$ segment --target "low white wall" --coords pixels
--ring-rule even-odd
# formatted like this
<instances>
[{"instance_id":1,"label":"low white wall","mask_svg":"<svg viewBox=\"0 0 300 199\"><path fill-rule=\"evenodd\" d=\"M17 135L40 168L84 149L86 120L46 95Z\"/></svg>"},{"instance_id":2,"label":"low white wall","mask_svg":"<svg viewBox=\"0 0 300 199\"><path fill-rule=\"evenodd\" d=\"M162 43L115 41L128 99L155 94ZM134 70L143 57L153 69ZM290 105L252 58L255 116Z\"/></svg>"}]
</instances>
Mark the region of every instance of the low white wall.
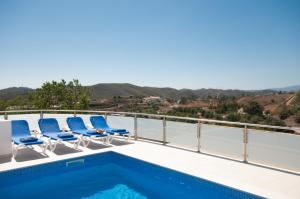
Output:
<instances>
[{"instance_id":1,"label":"low white wall","mask_svg":"<svg viewBox=\"0 0 300 199\"><path fill-rule=\"evenodd\" d=\"M4 158L11 157L12 155L12 150L11 133L11 121L7 120L0 120L0 158Z\"/></svg>"}]
</instances>

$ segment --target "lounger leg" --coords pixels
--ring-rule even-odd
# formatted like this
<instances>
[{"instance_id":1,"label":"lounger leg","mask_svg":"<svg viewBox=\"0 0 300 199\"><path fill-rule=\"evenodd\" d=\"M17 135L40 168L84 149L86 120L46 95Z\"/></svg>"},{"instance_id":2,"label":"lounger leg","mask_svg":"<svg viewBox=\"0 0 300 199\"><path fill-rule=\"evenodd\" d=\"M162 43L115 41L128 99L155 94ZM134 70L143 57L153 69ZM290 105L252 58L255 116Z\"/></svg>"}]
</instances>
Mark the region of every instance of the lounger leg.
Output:
<instances>
[{"instance_id":1,"label":"lounger leg","mask_svg":"<svg viewBox=\"0 0 300 199\"><path fill-rule=\"evenodd\" d=\"M74 149L78 150L78 146L80 145L80 140L78 140L74 142Z\"/></svg>"},{"instance_id":2,"label":"lounger leg","mask_svg":"<svg viewBox=\"0 0 300 199\"><path fill-rule=\"evenodd\" d=\"M130 133L129 133L126 140L128 142L129 141L131 137Z\"/></svg>"},{"instance_id":3,"label":"lounger leg","mask_svg":"<svg viewBox=\"0 0 300 199\"><path fill-rule=\"evenodd\" d=\"M51 152L55 152L53 151L55 150L58 143L58 142L57 140L54 144L52 150L51 148Z\"/></svg>"},{"instance_id":4,"label":"lounger leg","mask_svg":"<svg viewBox=\"0 0 300 199\"><path fill-rule=\"evenodd\" d=\"M90 144L91 140L92 139L88 139L86 144L85 147L86 147Z\"/></svg>"},{"instance_id":5,"label":"lounger leg","mask_svg":"<svg viewBox=\"0 0 300 199\"><path fill-rule=\"evenodd\" d=\"M82 143L82 146L85 147L87 146L85 142L84 137L85 136L81 135L79 137L80 143Z\"/></svg>"},{"instance_id":6,"label":"lounger leg","mask_svg":"<svg viewBox=\"0 0 300 199\"><path fill-rule=\"evenodd\" d=\"M114 134L109 134L107 138L109 141L107 142L111 143L112 143L112 142L114 139Z\"/></svg>"},{"instance_id":7,"label":"lounger leg","mask_svg":"<svg viewBox=\"0 0 300 199\"><path fill-rule=\"evenodd\" d=\"M13 143L12 145L12 152L13 158L15 158L17 154L17 145L16 147Z\"/></svg>"},{"instance_id":8,"label":"lounger leg","mask_svg":"<svg viewBox=\"0 0 300 199\"><path fill-rule=\"evenodd\" d=\"M42 144L44 145L43 148L43 154L46 154L47 144L46 143Z\"/></svg>"},{"instance_id":9,"label":"lounger leg","mask_svg":"<svg viewBox=\"0 0 300 199\"><path fill-rule=\"evenodd\" d=\"M48 147L49 145L49 149L52 153L52 144L51 139L48 139L47 142Z\"/></svg>"},{"instance_id":10,"label":"lounger leg","mask_svg":"<svg viewBox=\"0 0 300 199\"><path fill-rule=\"evenodd\" d=\"M105 142L108 146L111 142L110 141L110 135L106 135L108 136L105 138Z\"/></svg>"}]
</instances>

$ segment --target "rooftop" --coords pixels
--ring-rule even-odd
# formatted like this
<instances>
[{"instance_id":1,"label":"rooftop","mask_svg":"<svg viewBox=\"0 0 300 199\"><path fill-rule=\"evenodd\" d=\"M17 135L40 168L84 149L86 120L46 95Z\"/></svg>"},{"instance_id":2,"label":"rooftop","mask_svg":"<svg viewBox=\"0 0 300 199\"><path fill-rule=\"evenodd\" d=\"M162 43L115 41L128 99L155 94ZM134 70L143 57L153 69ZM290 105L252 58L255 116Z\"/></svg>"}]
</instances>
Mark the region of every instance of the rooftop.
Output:
<instances>
[{"instance_id":1,"label":"rooftop","mask_svg":"<svg viewBox=\"0 0 300 199\"><path fill-rule=\"evenodd\" d=\"M232 160L180 149L174 147L161 145L147 141L134 141L132 140L128 143L121 140L116 140L113 147L108 147L94 143L89 148L81 147L82 152L76 152L66 146L60 145L55 151L55 153L47 152L48 157L46 158L37 153L40 149L33 150L27 149L21 150L15 161L4 162L0 163L0 172L3 171L41 164L50 162L93 154L102 153L108 151L113 151L149 162L192 175L238 189L269 198L298 198L300 194L298 187L300 183L300 179L299 175L293 174L255 165L247 164Z\"/></svg>"}]
</instances>

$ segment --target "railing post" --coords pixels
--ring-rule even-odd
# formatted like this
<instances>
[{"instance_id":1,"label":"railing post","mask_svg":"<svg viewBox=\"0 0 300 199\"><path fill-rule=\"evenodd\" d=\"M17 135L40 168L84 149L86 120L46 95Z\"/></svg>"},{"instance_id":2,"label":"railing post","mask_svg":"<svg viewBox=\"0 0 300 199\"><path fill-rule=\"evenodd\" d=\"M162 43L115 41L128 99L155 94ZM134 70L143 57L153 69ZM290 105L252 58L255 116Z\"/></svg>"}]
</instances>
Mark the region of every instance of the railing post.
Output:
<instances>
[{"instance_id":1,"label":"railing post","mask_svg":"<svg viewBox=\"0 0 300 199\"><path fill-rule=\"evenodd\" d=\"M138 139L137 126L137 115L134 115L134 139L137 140Z\"/></svg>"},{"instance_id":2,"label":"railing post","mask_svg":"<svg viewBox=\"0 0 300 199\"><path fill-rule=\"evenodd\" d=\"M40 119L43 119L43 111L41 111L40 114Z\"/></svg>"},{"instance_id":3,"label":"railing post","mask_svg":"<svg viewBox=\"0 0 300 199\"><path fill-rule=\"evenodd\" d=\"M7 112L5 112L4 117L5 120L8 120L8 116Z\"/></svg>"},{"instance_id":4,"label":"railing post","mask_svg":"<svg viewBox=\"0 0 300 199\"><path fill-rule=\"evenodd\" d=\"M197 126L197 152L199 152L200 154L201 150L201 123L202 122L198 121Z\"/></svg>"},{"instance_id":5,"label":"railing post","mask_svg":"<svg viewBox=\"0 0 300 199\"><path fill-rule=\"evenodd\" d=\"M107 117L107 112L105 112L105 120L107 123L108 115Z\"/></svg>"},{"instance_id":6,"label":"railing post","mask_svg":"<svg viewBox=\"0 0 300 199\"><path fill-rule=\"evenodd\" d=\"M166 117L163 117L163 144L166 145Z\"/></svg>"},{"instance_id":7,"label":"railing post","mask_svg":"<svg viewBox=\"0 0 300 199\"><path fill-rule=\"evenodd\" d=\"M244 146L243 153L243 161L247 163L248 162L247 157L248 159L248 149L247 151L248 147L247 145L248 143L248 129L246 125L244 126L243 139Z\"/></svg>"},{"instance_id":8,"label":"railing post","mask_svg":"<svg viewBox=\"0 0 300 199\"><path fill-rule=\"evenodd\" d=\"M77 115L75 109L73 114L75 118Z\"/></svg>"}]
</instances>

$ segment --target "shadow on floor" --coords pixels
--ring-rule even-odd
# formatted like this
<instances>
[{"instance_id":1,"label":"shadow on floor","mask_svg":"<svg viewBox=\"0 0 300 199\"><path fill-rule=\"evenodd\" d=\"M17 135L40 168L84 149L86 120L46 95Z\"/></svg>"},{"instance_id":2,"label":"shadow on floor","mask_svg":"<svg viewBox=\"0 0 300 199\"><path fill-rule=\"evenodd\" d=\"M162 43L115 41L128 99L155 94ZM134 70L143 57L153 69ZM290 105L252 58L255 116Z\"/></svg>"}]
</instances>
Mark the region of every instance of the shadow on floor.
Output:
<instances>
[{"instance_id":1,"label":"shadow on floor","mask_svg":"<svg viewBox=\"0 0 300 199\"><path fill-rule=\"evenodd\" d=\"M125 145L134 144L132 142L123 140L116 139L112 139L114 140L110 143L113 145L117 146L121 146Z\"/></svg>"},{"instance_id":2,"label":"shadow on floor","mask_svg":"<svg viewBox=\"0 0 300 199\"><path fill-rule=\"evenodd\" d=\"M0 160L0 164L4 163L11 162L12 158L13 157L1 157Z\"/></svg>"},{"instance_id":3,"label":"shadow on floor","mask_svg":"<svg viewBox=\"0 0 300 199\"><path fill-rule=\"evenodd\" d=\"M57 155L62 155L74 153L80 152L80 150L76 150L73 148L67 146L63 144L57 144L57 145L54 151L52 152L55 153Z\"/></svg>"},{"instance_id":4,"label":"shadow on floor","mask_svg":"<svg viewBox=\"0 0 300 199\"><path fill-rule=\"evenodd\" d=\"M92 142L91 141L87 147L88 148L94 150L108 148L112 146L108 146L103 144Z\"/></svg>"},{"instance_id":5,"label":"shadow on floor","mask_svg":"<svg viewBox=\"0 0 300 199\"><path fill-rule=\"evenodd\" d=\"M44 155L38 151L34 151L36 150L29 148L25 148L23 149L19 149L18 152L17 157L16 155L15 160L18 162L22 162L26 161L40 159L49 157Z\"/></svg>"}]
</instances>

